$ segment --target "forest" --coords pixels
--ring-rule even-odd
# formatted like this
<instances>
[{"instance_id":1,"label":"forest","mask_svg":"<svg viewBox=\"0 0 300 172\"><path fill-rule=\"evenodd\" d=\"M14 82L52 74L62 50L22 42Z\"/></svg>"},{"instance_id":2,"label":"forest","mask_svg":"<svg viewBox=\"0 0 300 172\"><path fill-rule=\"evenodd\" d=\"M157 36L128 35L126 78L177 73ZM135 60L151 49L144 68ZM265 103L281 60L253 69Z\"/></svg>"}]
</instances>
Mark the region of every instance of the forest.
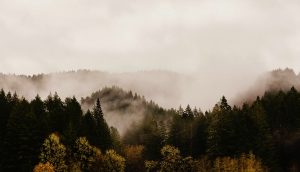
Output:
<instances>
[{"instance_id":1,"label":"forest","mask_svg":"<svg viewBox=\"0 0 300 172\"><path fill-rule=\"evenodd\" d=\"M71 97L62 100L57 93L51 94L44 100L38 95L30 101L13 93L0 90L0 171L39 172L52 171L63 172L67 171L98 172L121 172L125 171L134 172L154 172L158 171L165 172L197 172L207 171L211 172L270 171L300 171L300 93L293 87L286 91L276 90L267 91L263 96L257 97L253 102L246 102L238 106L230 106L224 96L216 104L210 111L203 112L198 108L189 106L169 109L163 108L152 101L147 101L144 97L117 87L107 87L81 100ZM119 123L126 122L126 118L133 118L129 114L139 112L140 118L139 122L133 122L120 132L117 126L109 126L106 121L109 117L103 109L111 111L122 117ZM103 108L103 103L107 107Z\"/></svg>"},{"instance_id":2,"label":"forest","mask_svg":"<svg viewBox=\"0 0 300 172\"><path fill-rule=\"evenodd\" d=\"M0 172L300 172L300 0L0 0Z\"/></svg>"}]
</instances>

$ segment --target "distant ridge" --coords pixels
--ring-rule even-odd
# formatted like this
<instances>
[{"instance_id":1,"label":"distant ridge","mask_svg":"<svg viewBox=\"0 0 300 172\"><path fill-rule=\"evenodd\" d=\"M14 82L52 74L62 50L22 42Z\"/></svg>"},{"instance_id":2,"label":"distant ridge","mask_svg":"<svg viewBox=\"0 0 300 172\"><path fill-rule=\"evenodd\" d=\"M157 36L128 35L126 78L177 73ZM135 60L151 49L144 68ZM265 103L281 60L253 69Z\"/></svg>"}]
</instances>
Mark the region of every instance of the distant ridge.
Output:
<instances>
[{"instance_id":1,"label":"distant ridge","mask_svg":"<svg viewBox=\"0 0 300 172\"><path fill-rule=\"evenodd\" d=\"M183 74L167 71L158 70L148 71L131 72L121 73L114 73L92 70L79 70L75 71L71 71L52 73L47 74L27 75L5 74L0 74L0 88L2 88L6 91L16 92L20 95L32 100L38 93L41 97L45 97L52 93L57 92L62 98L66 97L75 96L78 98L89 96L93 92L97 91L105 87L118 86L125 90L131 90L145 96L148 99L154 100L161 105L165 107L172 107L176 104L180 104L180 93L177 91L182 89L182 84L189 78Z\"/></svg>"},{"instance_id":2,"label":"distant ridge","mask_svg":"<svg viewBox=\"0 0 300 172\"><path fill-rule=\"evenodd\" d=\"M212 84L219 83L214 81L210 82L210 78L197 78L197 76L191 76L169 71L157 70L120 73L112 73L94 70L82 70L61 72L45 74L27 75L6 74L0 73L0 87L7 91L16 92L20 95L28 99L33 99L38 93L43 99L51 93L57 92L62 98L75 96L79 99L88 96L92 93L102 89L102 88L116 86L128 91L130 90L144 96L148 100L152 100L164 108L176 108L180 105L184 105L188 104L195 105L199 107L209 104L209 108L207 105L204 109L212 108L214 103L223 95L228 97L231 104L239 105L243 102L250 102L263 95L266 91L277 90L287 91L293 86L300 91L300 75L295 73L291 68L278 69L264 73L251 86L247 85L248 89L239 87L237 83L232 82L232 87L230 84L224 85L229 93L221 92L222 88ZM241 90L238 95L238 89ZM211 88L216 86L216 88Z\"/></svg>"},{"instance_id":3,"label":"distant ridge","mask_svg":"<svg viewBox=\"0 0 300 172\"><path fill-rule=\"evenodd\" d=\"M258 96L262 96L265 92L272 91L278 91L282 90L283 91L287 91L291 89L291 87L295 87L299 92L300 90L300 74L296 74L293 69L287 68L283 69L276 69L272 71L264 73L264 74L260 76L257 80L246 92L239 94L235 100L234 99L234 104L239 104L242 102L250 102L254 101L257 97Z\"/></svg>"}]
</instances>

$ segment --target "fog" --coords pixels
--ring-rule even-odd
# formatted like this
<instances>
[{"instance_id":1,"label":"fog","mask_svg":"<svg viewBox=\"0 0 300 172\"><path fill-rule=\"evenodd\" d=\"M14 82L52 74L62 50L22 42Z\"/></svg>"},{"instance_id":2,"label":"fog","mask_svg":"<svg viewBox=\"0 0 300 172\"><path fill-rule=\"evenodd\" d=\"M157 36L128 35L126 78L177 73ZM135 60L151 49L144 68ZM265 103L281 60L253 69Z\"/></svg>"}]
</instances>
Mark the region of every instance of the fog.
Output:
<instances>
[{"instance_id":1,"label":"fog","mask_svg":"<svg viewBox=\"0 0 300 172\"><path fill-rule=\"evenodd\" d=\"M231 100L232 104L238 105L242 105L244 103L250 103L257 99L257 96L263 96L266 92L275 91L285 91L283 92L289 91L293 86L296 90L300 91L300 74L296 74L292 69L287 68L285 69L278 69L268 72L266 72L259 76L253 84L251 84L249 88L243 92L242 92L238 94Z\"/></svg>"},{"instance_id":2,"label":"fog","mask_svg":"<svg viewBox=\"0 0 300 172\"><path fill-rule=\"evenodd\" d=\"M288 66L294 68L299 67L300 18L300 2L293 0L280 1L276 0L230 0L225 2L220 0L183 1L173 0L157 0L149 1L143 0L137 1L125 0L121 2L114 0L92 1L76 0L71 2L66 0L45 0L41 1L29 0L0 0L0 54L1 62L0 67L2 72L9 73L29 74L80 69L94 69L112 72L117 72L162 69L183 73L204 73L207 78L213 78L219 70L228 75L234 74L237 70L242 69L246 73L269 70L275 68ZM216 73L210 69L217 69Z\"/></svg>"},{"instance_id":3,"label":"fog","mask_svg":"<svg viewBox=\"0 0 300 172\"><path fill-rule=\"evenodd\" d=\"M152 99L165 107L178 107L181 103L184 107L187 103L205 109L209 109L224 95L231 99L248 89L261 74L272 69L290 67L298 74L300 63L300 50L298 46L300 42L300 2L295 0L230 0L226 1L218 0L189 0L185 1L173 0L154 0L150 1L142 0L138 1L128 0L119 1L113 0L91 1L77 0L71 2L66 0L45 0L41 1L29 0L0 0L0 72L6 73L27 74L47 73L83 69L90 69L104 71L114 75L122 76L123 80L110 79L111 75L107 75L106 82L83 78L79 81L74 82L70 79L47 79L48 88L44 84L34 89L30 89L30 83L22 82L23 86L27 88L21 92L27 96L32 96L39 90L44 90L41 94L45 95L55 91L64 96L74 95L85 96L105 85L118 85L145 95L148 99ZM153 71L161 70L174 72L181 79L170 79L167 75L155 74L151 76L136 74L140 71ZM16 88L16 83L6 83Z\"/></svg>"}]
</instances>

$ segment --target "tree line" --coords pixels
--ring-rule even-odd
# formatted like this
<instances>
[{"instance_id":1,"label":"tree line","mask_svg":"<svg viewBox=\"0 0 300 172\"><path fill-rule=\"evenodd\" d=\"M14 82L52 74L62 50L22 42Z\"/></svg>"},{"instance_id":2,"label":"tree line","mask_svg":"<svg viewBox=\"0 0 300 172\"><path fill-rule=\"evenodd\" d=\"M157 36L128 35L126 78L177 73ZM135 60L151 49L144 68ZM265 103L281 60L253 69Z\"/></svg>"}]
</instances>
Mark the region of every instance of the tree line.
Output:
<instances>
[{"instance_id":1,"label":"tree line","mask_svg":"<svg viewBox=\"0 0 300 172\"><path fill-rule=\"evenodd\" d=\"M221 98L211 111L203 112L199 109L190 107L174 109L164 109L152 102L147 101L142 97L113 87L104 89L105 91L114 92L116 101L126 96L127 102L140 100L145 115L142 121L132 124L125 134L121 136L116 128L107 125L100 100L105 99L105 93L101 97L97 94L85 99L94 104L91 110L83 111L80 104L75 97L67 98L63 101L57 94L49 95L44 101L38 96L30 101L8 92L0 91L0 149L1 153L0 166L0 171L51 171L248 171L299 171L300 127L300 93L293 87L288 91L269 91L263 96L250 103L245 103L241 106L230 106L225 97ZM126 111L127 104L117 106L111 102L113 107Z\"/></svg>"}]
</instances>

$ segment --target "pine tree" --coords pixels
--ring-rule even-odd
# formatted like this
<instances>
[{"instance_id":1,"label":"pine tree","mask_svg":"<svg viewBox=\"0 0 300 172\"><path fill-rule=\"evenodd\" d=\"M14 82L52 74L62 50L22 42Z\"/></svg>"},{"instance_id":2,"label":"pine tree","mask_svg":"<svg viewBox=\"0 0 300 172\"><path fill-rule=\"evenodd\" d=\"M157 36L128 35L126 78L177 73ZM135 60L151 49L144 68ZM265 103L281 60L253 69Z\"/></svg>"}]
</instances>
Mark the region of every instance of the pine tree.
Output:
<instances>
[{"instance_id":1,"label":"pine tree","mask_svg":"<svg viewBox=\"0 0 300 172\"><path fill-rule=\"evenodd\" d=\"M66 126L67 120L67 116L65 112L65 107L63 103L57 94L56 92L54 96L49 95L46 101L45 102L46 109L48 113L49 119L49 128L52 130L49 132L57 132L62 133L64 129Z\"/></svg>"},{"instance_id":2,"label":"pine tree","mask_svg":"<svg viewBox=\"0 0 300 172\"><path fill-rule=\"evenodd\" d=\"M190 105L187 105L187 106L184 112L183 111L183 115L182 115L184 119L188 119L192 120L194 117L194 115L190 107Z\"/></svg>"},{"instance_id":3,"label":"pine tree","mask_svg":"<svg viewBox=\"0 0 300 172\"><path fill-rule=\"evenodd\" d=\"M214 108L212 115L212 118L210 124L208 128L208 150L207 150L210 156L214 157L219 156L229 156L234 154L234 142L233 137L234 131L233 127L234 127L232 119L233 115L231 108L228 104L226 98L223 96L220 101Z\"/></svg>"},{"instance_id":4,"label":"pine tree","mask_svg":"<svg viewBox=\"0 0 300 172\"><path fill-rule=\"evenodd\" d=\"M5 137L6 129L7 122L10 114L8 105L8 101L6 97L6 95L3 89L1 89L0 94L0 150L2 153L3 146L3 142ZM0 166L0 172L1 170L1 164ZM1 160L0 163L2 164ZM2 161L2 158L1 159Z\"/></svg>"},{"instance_id":5,"label":"pine tree","mask_svg":"<svg viewBox=\"0 0 300 172\"><path fill-rule=\"evenodd\" d=\"M7 123L7 130L4 141L4 147L2 152L5 158L2 160L4 161L3 166L3 171L31 171L37 162L38 151L37 147L39 147L40 134L38 131L38 121L35 116L30 110L30 106L28 102L23 99L16 106L10 116Z\"/></svg>"},{"instance_id":6,"label":"pine tree","mask_svg":"<svg viewBox=\"0 0 300 172\"><path fill-rule=\"evenodd\" d=\"M205 153L207 146L207 135L208 121L206 117L203 114L199 113L199 116L196 116L194 121L193 122L193 134L192 143L193 141L192 148L192 156L195 157L199 157L205 154Z\"/></svg>"},{"instance_id":7,"label":"pine tree","mask_svg":"<svg viewBox=\"0 0 300 172\"><path fill-rule=\"evenodd\" d=\"M93 110L93 114L97 122L100 123L103 119L103 113L102 108L100 103L100 99L98 98L97 97L96 104Z\"/></svg>"},{"instance_id":8,"label":"pine tree","mask_svg":"<svg viewBox=\"0 0 300 172\"><path fill-rule=\"evenodd\" d=\"M194 115L189 105L188 104L185 110L182 114L183 115L174 115L170 129L169 136L168 140L169 144L173 145L177 147L181 150L183 155L192 155L193 153L193 147L194 149L193 141L194 135L197 133L194 133Z\"/></svg>"},{"instance_id":9,"label":"pine tree","mask_svg":"<svg viewBox=\"0 0 300 172\"><path fill-rule=\"evenodd\" d=\"M178 112L179 115L183 115L184 111L181 105L180 105L177 112Z\"/></svg>"},{"instance_id":10,"label":"pine tree","mask_svg":"<svg viewBox=\"0 0 300 172\"><path fill-rule=\"evenodd\" d=\"M94 118L91 112L89 111L91 110L88 110L83 117L81 126L81 130L82 128L80 136L82 136L86 137L91 144L92 144L96 143L95 139L96 133L96 123Z\"/></svg>"},{"instance_id":11,"label":"pine tree","mask_svg":"<svg viewBox=\"0 0 300 172\"><path fill-rule=\"evenodd\" d=\"M63 142L69 145L73 144L77 137L78 137L80 129L82 116L82 112L80 104L78 102L74 96L71 100L71 98L67 98L65 101L65 113L67 118L67 122L65 125L62 138Z\"/></svg>"},{"instance_id":12,"label":"pine tree","mask_svg":"<svg viewBox=\"0 0 300 172\"><path fill-rule=\"evenodd\" d=\"M261 99L257 99L253 104L251 108L252 117L255 124L256 129L255 132L255 145L253 150L255 154L262 158L263 162L273 168L273 167L277 168L278 164L278 156L276 156L278 153L274 144L273 139L272 133L269 125L267 121L267 116L264 108L263 107Z\"/></svg>"},{"instance_id":13,"label":"pine tree","mask_svg":"<svg viewBox=\"0 0 300 172\"><path fill-rule=\"evenodd\" d=\"M102 150L104 151L110 148L111 148L112 144L112 138L111 140L110 130L104 118L101 105L100 103L100 99L98 98L96 102L96 104L93 111L93 116L95 120L95 129L96 133L95 137L95 141L94 145L98 147Z\"/></svg>"},{"instance_id":14,"label":"pine tree","mask_svg":"<svg viewBox=\"0 0 300 172\"><path fill-rule=\"evenodd\" d=\"M159 130L163 128L160 128L158 122L153 117L149 117L144 119L142 128L139 129L143 131L140 134L139 144L146 145L144 146L148 148L145 151L145 155L151 159L157 159L159 156L159 151L163 145L164 143L165 138L161 135L162 133L163 132Z\"/></svg>"},{"instance_id":15,"label":"pine tree","mask_svg":"<svg viewBox=\"0 0 300 172\"><path fill-rule=\"evenodd\" d=\"M33 113L35 115L37 122L38 120L37 124L38 128L37 132L39 136L39 145L41 145L45 137L49 134L50 130L49 125L49 118L46 112L46 109L45 104L38 95L37 95L34 100L33 99L30 103L31 113Z\"/></svg>"},{"instance_id":16,"label":"pine tree","mask_svg":"<svg viewBox=\"0 0 300 172\"><path fill-rule=\"evenodd\" d=\"M224 112L228 111L232 110L231 109L230 105L227 103L227 98L226 100L225 96L222 96L220 103L220 106L221 110L226 111Z\"/></svg>"},{"instance_id":17,"label":"pine tree","mask_svg":"<svg viewBox=\"0 0 300 172\"><path fill-rule=\"evenodd\" d=\"M122 144L121 137L117 129L118 128L112 127L110 127L111 138L112 140L112 146L114 147L112 147L115 151L120 152L122 151Z\"/></svg>"}]
</instances>

